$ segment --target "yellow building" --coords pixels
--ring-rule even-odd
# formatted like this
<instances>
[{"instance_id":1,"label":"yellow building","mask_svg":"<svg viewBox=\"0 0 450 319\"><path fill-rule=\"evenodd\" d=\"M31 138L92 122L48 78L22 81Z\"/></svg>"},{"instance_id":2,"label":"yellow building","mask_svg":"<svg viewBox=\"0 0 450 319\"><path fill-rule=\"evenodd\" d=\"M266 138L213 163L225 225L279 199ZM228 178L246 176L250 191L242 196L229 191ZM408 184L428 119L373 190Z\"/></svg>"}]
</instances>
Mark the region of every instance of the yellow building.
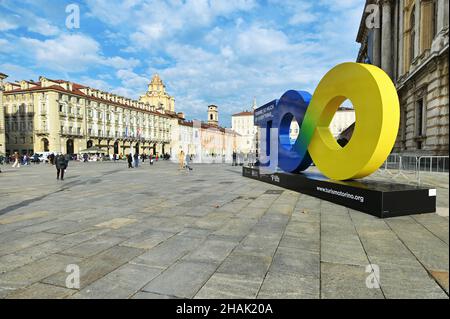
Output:
<instances>
[{"instance_id":1,"label":"yellow building","mask_svg":"<svg viewBox=\"0 0 450 319\"><path fill-rule=\"evenodd\" d=\"M139 101L148 104L152 107L157 110L163 110L167 112L175 113L175 101L173 97L168 94L165 90L165 86L158 74L155 74L152 79L148 87L148 90L145 95L140 96Z\"/></svg>"},{"instance_id":2,"label":"yellow building","mask_svg":"<svg viewBox=\"0 0 450 319\"><path fill-rule=\"evenodd\" d=\"M3 84L3 80L8 77L7 76L6 74L0 73L0 155L4 155L6 152L5 128L4 121L4 110L2 100L3 102L3 88L4 90Z\"/></svg>"},{"instance_id":3,"label":"yellow building","mask_svg":"<svg viewBox=\"0 0 450 319\"><path fill-rule=\"evenodd\" d=\"M6 152L10 154L15 151L22 153L45 152L49 151L75 154L84 149L94 146L100 147L108 154L124 154L137 152L142 153L166 153L170 141L171 119L175 116L164 108L158 107L142 100L138 101L113 94L68 81L62 80L52 80L41 76L38 82L28 81L22 81L14 83L6 83L2 99L5 113ZM155 83L159 83L158 77L154 77ZM173 102L173 97L168 100ZM168 106L173 109L173 104Z\"/></svg>"}]
</instances>

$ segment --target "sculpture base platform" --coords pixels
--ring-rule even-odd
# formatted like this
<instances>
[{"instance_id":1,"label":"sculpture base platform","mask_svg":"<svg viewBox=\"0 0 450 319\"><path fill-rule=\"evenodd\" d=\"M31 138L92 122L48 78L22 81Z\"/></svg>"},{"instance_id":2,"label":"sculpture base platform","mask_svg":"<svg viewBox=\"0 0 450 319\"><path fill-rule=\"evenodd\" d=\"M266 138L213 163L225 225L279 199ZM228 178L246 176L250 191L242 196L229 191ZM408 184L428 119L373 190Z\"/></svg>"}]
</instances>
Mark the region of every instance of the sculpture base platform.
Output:
<instances>
[{"instance_id":1,"label":"sculpture base platform","mask_svg":"<svg viewBox=\"0 0 450 319\"><path fill-rule=\"evenodd\" d=\"M275 173L263 173L259 168L243 167L243 176L282 187L288 189L302 193L373 215L382 218L436 212L436 189L423 188L409 185L390 183L386 182L365 180L357 181L338 181L330 180L320 174L314 173L291 174L279 172Z\"/></svg>"}]
</instances>

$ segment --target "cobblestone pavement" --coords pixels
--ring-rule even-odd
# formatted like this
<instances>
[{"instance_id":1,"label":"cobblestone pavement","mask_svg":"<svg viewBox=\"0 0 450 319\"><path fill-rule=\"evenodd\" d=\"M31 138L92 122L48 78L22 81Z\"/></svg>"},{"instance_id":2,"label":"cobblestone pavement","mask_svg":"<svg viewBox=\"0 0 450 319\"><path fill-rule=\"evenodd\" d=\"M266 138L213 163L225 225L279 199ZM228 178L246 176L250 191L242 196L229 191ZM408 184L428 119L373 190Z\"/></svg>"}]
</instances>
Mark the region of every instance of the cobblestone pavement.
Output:
<instances>
[{"instance_id":1,"label":"cobblestone pavement","mask_svg":"<svg viewBox=\"0 0 450 319\"><path fill-rule=\"evenodd\" d=\"M222 165L195 165L193 172L177 171L177 164L159 162L151 167L146 163L137 169L127 169L125 163L71 163L65 181L56 181L54 168L44 164L16 169L3 166L0 176L0 298L397 298L448 298L449 246L449 219L436 213L386 219L380 219L321 200L242 177L241 168ZM80 270L80 289L66 289L66 266L77 264ZM448 174L447 185L440 183L438 189L438 206L448 210ZM379 269L380 288L367 288L370 264Z\"/></svg>"}]
</instances>

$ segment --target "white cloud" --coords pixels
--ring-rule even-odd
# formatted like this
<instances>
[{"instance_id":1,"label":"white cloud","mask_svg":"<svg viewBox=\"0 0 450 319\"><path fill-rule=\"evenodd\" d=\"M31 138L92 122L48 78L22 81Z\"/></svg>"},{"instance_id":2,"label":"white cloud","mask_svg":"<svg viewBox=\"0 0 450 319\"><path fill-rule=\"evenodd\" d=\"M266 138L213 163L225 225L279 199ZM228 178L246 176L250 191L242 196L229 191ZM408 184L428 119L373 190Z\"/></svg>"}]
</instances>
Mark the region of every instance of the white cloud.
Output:
<instances>
[{"instance_id":1,"label":"white cloud","mask_svg":"<svg viewBox=\"0 0 450 319\"><path fill-rule=\"evenodd\" d=\"M289 47L289 39L283 32L276 30L264 28L262 27L254 26L249 29L239 34L237 38L237 42L240 53L251 55L258 54L270 54L276 52L282 51Z\"/></svg>"},{"instance_id":2,"label":"white cloud","mask_svg":"<svg viewBox=\"0 0 450 319\"><path fill-rule=\"evenodd\" d=\"M176 36L180 33L187 32L194 29L211 25L219 17L227 17L235 12L244 11L248 11L256 6L256 1L252 0L217 0L213 1L205 0L191 0L181 1L171 0L167 1L135 0L124 1L88 0L87 3L90 10L90 16L97 18L106 24L114 27L124 23L135 32L130 32L130 39L134 50L127 49L127 52L136 51L137 48L148 49L153 49L162 45L169 37Z\"/></svg>"},{"instance_id":3,"label":"white cloud","mask_svg":"<svg viewBox=\"0 0 450 319\"><path fill-rule=\"evenodd\" d=\"M10 63L2 63L4 64L0 64L0 72L8 75L7 81L12 82L19 80L28 79L36 79L38 76L33 70L25 67Z\"/></svg>"},{"instance_id":4,"label":"white cloud","mask_svg":"<svg viewBox=\"0 0 450 319\"><path fill-rule=\"evenodd\" d=\"M148 78L137 74L131 70L127 69L121 69L116 72L116 76L120 81L120 87L113 89L114 93L128 97L137 99L140 95L146 92L148 83L150 82Z\"/></svg>"},{"instance_id":5,"label":"white cloud","mask_svg":"<svg viewBox=\"0 0 450 319\"><path fill-rule=\"evenodd\" d=\"M7 53L12 52L14 50L11 44L8 40L1 38L0 39L0 52Z\"/></svg>"},{"instance_id":6,"label":"white cloud","mask_svg":"<svg viewBox=\"0 0 450 319\"><path fill-rule=\"evenodd\" d=\"M134 68L139 62L135 59L126 59L117 56L109 57L105 57L101 51L100 44L90 37L80 34L63 34L57 38L40 41L36 39L23 37L19 39L19 46L27 52L31 52L37 64L52 70L57 70L67 72L81 72L97 65L101 65L116 68Z\"/></svg>"},{"instance_id":7,"label":"white cloud","mask_svg":"<svg viewBox=\"0 0 450 319\"><path fill-rule=\"evenodd\" d=\"M29 9L29 5L19 5L14 1L4 1L0 3L0 6L6 9L12 13L1 18L0 23L0 31L5 31L14 30L22 27L26 28L30 32L34 32L46 36L51 36L56 35L60 32L58 27L54 25L48 20L42 17L38 16Z\"/></svg>"},{"instance_id":8,"label":"white cloud","mask_svg":"<svg viewBox=\"0 0 450 319\"><path fill-rule=\"evenodd\" d=\"M89 86L89 87L105 91L110 91L114 88L109 83L103 80L86 76L82 76L78 82L83 85Z\"/></svg>"},{"instance_id":9,"label":"white cloud","mask_svg":"<svg viewBox=\"0 0 450 319\"><path fill-rule=\"evenodd\" d=\"M18 25L14 23L3 18L0 21L0 31L7 31L12 30L18 28Z\"/></svg>"}]
</instances>

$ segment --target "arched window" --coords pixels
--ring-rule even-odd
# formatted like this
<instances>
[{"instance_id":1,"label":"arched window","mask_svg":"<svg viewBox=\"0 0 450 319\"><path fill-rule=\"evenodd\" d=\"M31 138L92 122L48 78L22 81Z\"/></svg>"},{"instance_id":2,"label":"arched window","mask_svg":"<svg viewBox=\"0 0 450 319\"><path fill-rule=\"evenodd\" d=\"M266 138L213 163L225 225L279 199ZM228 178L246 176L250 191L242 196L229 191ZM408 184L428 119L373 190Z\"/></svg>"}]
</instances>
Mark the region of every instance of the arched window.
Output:
<instances>
[{"instance_id":1,"label":"arched window","mask_svg":"<svg viewBox=\"0 0 450 319\"><path fill-rule=\"evenodd\" d=\"M420 50L419 54L421 54L425 51L431 49L432 43L437 33L437 0L422 0L420 3L420 37L419 35L420 43Z\"/></svg>"},{"instance_id":2,"label":"arched window","mask_svg":"<svg viewBox=\"0 0 450 319\"><path fill-rule=\"evenodd\" d=\"M415 56L415 35L416 37L415 28L415 6L413 6L411 10L410 19L410 25L409 48L409 64L411 64Z\"/></svg>"},{"instance_id":3,"label":"arched window","mask_svg":"<svg viewBox=\"0 0 450 319\"><path fill-rule=\"evenodd\" d=\"M437 0L433 0L432 5L432 15L433 13L432 22L432 27L433 27L432 31L432 35L433 39L435 38L438 32L438 28L437 24L438 18L438 7Z\"/></svg>"}]
</instances>

